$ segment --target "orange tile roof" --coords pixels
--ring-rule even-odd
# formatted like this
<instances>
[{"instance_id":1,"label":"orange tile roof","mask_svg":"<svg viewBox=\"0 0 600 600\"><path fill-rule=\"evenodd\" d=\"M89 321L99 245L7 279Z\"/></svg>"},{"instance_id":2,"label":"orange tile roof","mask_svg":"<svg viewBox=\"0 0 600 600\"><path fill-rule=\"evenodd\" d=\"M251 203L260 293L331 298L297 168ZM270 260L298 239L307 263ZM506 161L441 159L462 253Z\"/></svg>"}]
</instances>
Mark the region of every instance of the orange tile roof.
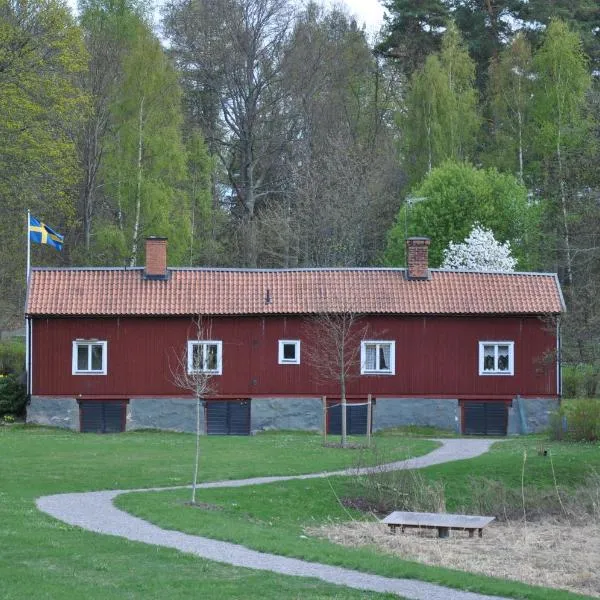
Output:
<instances>
[{"instance_id":1,"label":"orange tile roof","mask_svg":"<svg viewBox=\"0 0 600 600\"><path fill-rule=\"evenodd\" d=\"M125 315L139 316L170 315L308 314L322 312L339 312L349 310L359 313L417 314L557 314L565 309L558 280L554 274L520 273L511 274L431 270L431 278L426 281L407 280L403 269L293 269L289 270L197 269L169 269L169 280L148 280L143 278L143 269L33 269L27 305L28 315L82 316Z\"/></svg>"}]
</instances>

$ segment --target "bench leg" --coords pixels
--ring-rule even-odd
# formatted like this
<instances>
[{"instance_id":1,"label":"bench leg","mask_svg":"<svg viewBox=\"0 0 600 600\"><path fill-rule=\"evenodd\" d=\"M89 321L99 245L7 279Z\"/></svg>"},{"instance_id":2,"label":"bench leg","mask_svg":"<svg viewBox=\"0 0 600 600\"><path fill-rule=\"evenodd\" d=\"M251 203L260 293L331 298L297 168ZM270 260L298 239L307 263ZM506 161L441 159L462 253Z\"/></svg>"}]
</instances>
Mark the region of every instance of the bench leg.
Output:
<instances>
[{"instance_id":1,"label":"bench leg","mask_svg":"<svg viewBox=\"0 0 600 600\"><path fill-rule=\"evenodd\" d=\"M474 536L474 530L472 529L470 529L468 533L469 533L469 538L473 538Z\"/></svg>"},{"instance_id":2,"label":"bench leg","mask_svg":"<svg viewBox=\"0 0 600 600\"><path fill-rule=\"evenodd\" d=\"M478 530L478 537L481 538L482 538L483 530L484 529L480 528Z\"/></svg>"},{"instance_id":3,"label":"bench leg","mask_svg":"<svg viewBox=\"0 0 600 600\"><path fill-rule=\"evenodd\" d=\"M438 527L438 537L441 538L449 538L449 528L447 527Z\"/></svg>"},{"instance_id":4,"label":"bench leg","mask_svg":"<svg viewBox=\"0 0 600 600\"><path fill-rule=\"evenodd\" d=\"M396 525L389 525L390 532L391 534L395 534L396 532Z\"/></svg>"}]
</instances>

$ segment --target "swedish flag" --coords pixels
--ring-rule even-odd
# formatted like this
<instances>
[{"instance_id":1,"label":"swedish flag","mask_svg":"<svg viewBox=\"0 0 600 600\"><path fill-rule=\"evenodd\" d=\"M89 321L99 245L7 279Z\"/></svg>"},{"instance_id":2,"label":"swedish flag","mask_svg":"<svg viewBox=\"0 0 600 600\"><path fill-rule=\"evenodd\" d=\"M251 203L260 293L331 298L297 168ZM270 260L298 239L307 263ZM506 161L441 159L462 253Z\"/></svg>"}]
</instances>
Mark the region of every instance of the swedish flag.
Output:
<instances>
[{"instance_id":1,"label":"swedish flag","mask_svg":"<svg viewBox=\"0 0 600 600\"><path fill-rule=\"evenodd\" d=\"M29 218L29 237L31 241L38 243L50 245L58 250L62 250L62 248L64 237L56 232L44 223L42 223L30 215Z\"/></svg>"}]
</instances>

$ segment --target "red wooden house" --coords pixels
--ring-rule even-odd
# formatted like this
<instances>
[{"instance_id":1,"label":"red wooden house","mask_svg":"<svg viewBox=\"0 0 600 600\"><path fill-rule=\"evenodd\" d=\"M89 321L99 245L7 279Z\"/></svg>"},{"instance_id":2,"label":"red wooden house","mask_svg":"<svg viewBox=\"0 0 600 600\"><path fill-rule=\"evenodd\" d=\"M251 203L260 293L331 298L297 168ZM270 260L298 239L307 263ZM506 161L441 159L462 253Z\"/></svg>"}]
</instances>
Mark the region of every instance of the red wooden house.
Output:
<instances>
[{"instance_id":1,"label":"red wooden house","mask_svg":"<svg viewBox=\"0 0 600 600\"><path fill-rule=\"evenodd\" d=\"M466 272L427 268L427 238L408 239L408 268L382 268L257 270L205 268L167 268L166 239L148 239L145 268L95 268L33 269L26 310L30 323L30 402L27 421L62 426L84 431L116 431L146 427L189 430L195 429L193 394L175 385L175 368L210 374L211 392L205 404L203 428L209 433L246 433L269 428L323 428L322 395L335 405L341 396L338 382L317 375L314 361L327 360L326 334L315 315L355 313L361 337L353 341L355 358L347 384L349 430L358 433L366 430L364 401L370 394L374 400L373 430L407 424L433 425L473 433L516 433L541 429L559 398L559 323L564 304L555 274ZM332 430L339 427L339 411L331 409L327 426ZM199 315L210 334L199 336L195 321Z\"/></svg>"}]
</instances>

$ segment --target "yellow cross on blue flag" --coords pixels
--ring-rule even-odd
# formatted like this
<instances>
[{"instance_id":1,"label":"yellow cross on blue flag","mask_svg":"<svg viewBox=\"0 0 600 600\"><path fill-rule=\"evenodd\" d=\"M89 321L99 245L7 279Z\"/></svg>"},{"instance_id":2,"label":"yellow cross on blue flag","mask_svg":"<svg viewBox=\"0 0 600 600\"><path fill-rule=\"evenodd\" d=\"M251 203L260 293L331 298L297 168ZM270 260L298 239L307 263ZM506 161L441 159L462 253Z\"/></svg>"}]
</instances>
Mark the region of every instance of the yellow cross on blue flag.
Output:
<instances>
[{"instance_id":1,"label":"yellow cross on blue flag","mask_svg":"<svg viewBox=\"0 0 600 600\"><path fill-rule=\"evenodd\" d=\"M58 250L62 250L62 248L64 237L56 232L44 223L42 223L30 215L29 218L29 237L31 241L38 243L50 245Z\"/></svg>"}]
</instances>

